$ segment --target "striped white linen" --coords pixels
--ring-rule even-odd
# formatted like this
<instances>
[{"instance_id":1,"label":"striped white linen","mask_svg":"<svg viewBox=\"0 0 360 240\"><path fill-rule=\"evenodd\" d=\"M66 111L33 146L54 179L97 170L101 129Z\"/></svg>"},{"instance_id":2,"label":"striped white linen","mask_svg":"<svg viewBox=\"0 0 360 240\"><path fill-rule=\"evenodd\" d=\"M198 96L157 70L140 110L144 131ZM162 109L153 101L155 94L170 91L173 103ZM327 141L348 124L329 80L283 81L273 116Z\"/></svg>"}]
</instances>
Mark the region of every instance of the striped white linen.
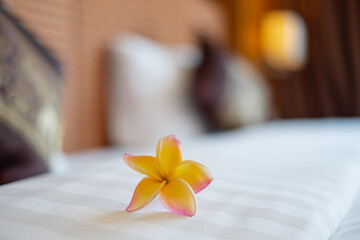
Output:
<instances>
[{"instance_id":1,"label":"striped white linen","mask_svg":"<svg viewBox=\"0 0 360 240\"><path fill-rule=\"evenodd\" d=\"M360 238L360 194L359 194L349 211L345 218L337 229L334 234L331 238L331 240L359 240Z\"/></svg>"},{"instance_id":2,"label":"striped white linen","mask_svg":"<svg viewBox=\"0 0 360 240\"><path fill-rule=\"evenodd\" d=\"M172 214L165 209L157 199L141 211L129 213L124 210L130 201L134 189L142 176L126 166L122 159L123 150L111 149L73 156L73 161L80 163L72 171L64 175L47 175L7 185L0 187L0 239L128 239L305 239L329 239L334 233L350 208L360 187L360 152L359 148L360 120L323 120L316 121L277 122L225 134L213 135L190 142L183 142L184 157L205 163L213 174L214 180L207 189L197 194L197 212L193 218ZM152 149L126 149L133 154L154 154L156 142ZM348 239L339 237L335 234L333 239ZM87 165L82 168L80 162Z\"/></svg>"}]
</instances>

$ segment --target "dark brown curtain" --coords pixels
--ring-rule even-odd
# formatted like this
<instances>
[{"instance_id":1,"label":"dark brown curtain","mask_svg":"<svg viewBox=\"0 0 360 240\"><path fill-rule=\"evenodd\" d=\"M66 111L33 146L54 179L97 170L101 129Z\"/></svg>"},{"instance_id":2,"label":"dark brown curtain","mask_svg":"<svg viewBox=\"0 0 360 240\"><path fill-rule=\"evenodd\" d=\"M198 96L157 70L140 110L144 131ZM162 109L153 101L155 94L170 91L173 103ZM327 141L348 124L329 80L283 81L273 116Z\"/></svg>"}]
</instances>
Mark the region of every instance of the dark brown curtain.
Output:
<instances>
[{"instance_id":1,"label":"dark brown curtain","mask_svg":"<svg viewBox=\"0 0 360 240\"><path fill-rule=\"evenodd\" d=\"M276 82L279 93L280 115L285 118L324 117L337 116L341 117L352 116L360 116L360 0L318 0L314 1L302 0L294 1L278 1L279 7L290 8L298 12L304 17L308 31L308 61L306 66L302 71L288 74L287 79Z\"/></svg>"}]
</instances>

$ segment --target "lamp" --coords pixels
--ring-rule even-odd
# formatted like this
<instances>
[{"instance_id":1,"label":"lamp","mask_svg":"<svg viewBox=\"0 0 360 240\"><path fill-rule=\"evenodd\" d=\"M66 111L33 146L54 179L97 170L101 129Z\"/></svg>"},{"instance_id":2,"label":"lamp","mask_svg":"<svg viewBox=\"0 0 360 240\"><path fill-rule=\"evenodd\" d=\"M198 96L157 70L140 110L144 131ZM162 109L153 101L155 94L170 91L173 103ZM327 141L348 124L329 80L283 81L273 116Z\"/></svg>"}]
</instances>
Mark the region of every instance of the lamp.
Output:
<instances>
[{"instance_id":1,"label":"lamp","mask_svg":"<svg viewBox=\"0 0 360 240\"><path fill-rule=\"evenodd\" d=\"M300 70L304 65L306 61L306 41L307 37L306 32L306 27L303 18L298 14L292 11L286 10L276 10L268 12L264 15L261 21L260 36L260 43L263 57L268 65L275 70L282 71L293 71Z\"/></svg>"}]
</instances>

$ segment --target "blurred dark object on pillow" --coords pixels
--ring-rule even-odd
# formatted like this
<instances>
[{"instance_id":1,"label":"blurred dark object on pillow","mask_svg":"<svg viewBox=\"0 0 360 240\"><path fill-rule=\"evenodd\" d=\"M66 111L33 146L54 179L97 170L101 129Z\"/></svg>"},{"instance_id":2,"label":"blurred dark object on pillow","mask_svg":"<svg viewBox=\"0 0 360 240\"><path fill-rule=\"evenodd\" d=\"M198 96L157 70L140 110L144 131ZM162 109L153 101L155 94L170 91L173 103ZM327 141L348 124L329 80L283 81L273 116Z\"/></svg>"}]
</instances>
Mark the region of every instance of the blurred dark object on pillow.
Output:
<instances>
[{"instance_id":1,"label":"blurred dark object on pillow","mask_svg":"<svg viewBox=\"0 0 360 240\"><path fill-rule=\"evenodd\" d=\"M272 113L272 108L270 92L265 80L257 69L246 59L240 56L231 55L217 46L206 38L200 38L200 46L202 53L202 60L194 74L192 95L195 103L202 115L208 131L214 131L234 129L245 125L263 122L269 119Z\"/></svg>"},{"instance_id":2,"label":"blurred dark object on pillow","mask_svg":"<svg viewBox=\"0 0 360 240\"><path fill-rule=\"evenodd\" d=\"M6 183L43 173L48 171L50 158L53 152L60 144L61 95L62 87L61 72L59 64L56 60L28 31L12 14L0 6L0 184Z\"/></svg>"},{"instance_id":3,"label":"blurred dark object on pillow","mask_svg":"<svg viewBox=\"0 0 360 240\"><path fill-rule=\"evenodd\" d=\"M211 44L206 38L200 37L200 46L202 53L202 61L194 73L194 82L193 95L195 102L201 113L207 125L207 129L210 131L219 130L221 126L220 120L217 115L216 105L220 101L221 97L224 93L227 82L225 62L225 58L222 52Z\"/></svg>"}]
</instances>

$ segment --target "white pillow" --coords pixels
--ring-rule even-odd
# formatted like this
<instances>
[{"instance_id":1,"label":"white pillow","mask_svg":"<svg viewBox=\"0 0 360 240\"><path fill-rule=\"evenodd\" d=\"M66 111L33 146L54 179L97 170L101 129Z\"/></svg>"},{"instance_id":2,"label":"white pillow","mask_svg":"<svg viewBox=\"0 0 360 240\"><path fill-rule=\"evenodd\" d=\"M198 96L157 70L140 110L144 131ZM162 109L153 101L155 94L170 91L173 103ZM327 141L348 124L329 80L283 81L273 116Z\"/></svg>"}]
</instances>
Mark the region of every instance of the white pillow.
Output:
<instances>
[{"instance_id":1,"label":"white pillow","mask_svg":"<svg viewBox=\"0 0 360 240\"><path fill-rule=\"evenodd\" d=\"M189 46L182 46L175 49L170 49L151 40L137 35L129 35L116 39L110 47L110 68L109 91L109 121L108 134L110 142L117 145L141 145L154 144L162 135L175 134L182 139L194 136L204 131L199 119L191 105L188 88L190 83L189 70L198 62L199 52L196 48Z\"/></svg>"}]
</instances>

